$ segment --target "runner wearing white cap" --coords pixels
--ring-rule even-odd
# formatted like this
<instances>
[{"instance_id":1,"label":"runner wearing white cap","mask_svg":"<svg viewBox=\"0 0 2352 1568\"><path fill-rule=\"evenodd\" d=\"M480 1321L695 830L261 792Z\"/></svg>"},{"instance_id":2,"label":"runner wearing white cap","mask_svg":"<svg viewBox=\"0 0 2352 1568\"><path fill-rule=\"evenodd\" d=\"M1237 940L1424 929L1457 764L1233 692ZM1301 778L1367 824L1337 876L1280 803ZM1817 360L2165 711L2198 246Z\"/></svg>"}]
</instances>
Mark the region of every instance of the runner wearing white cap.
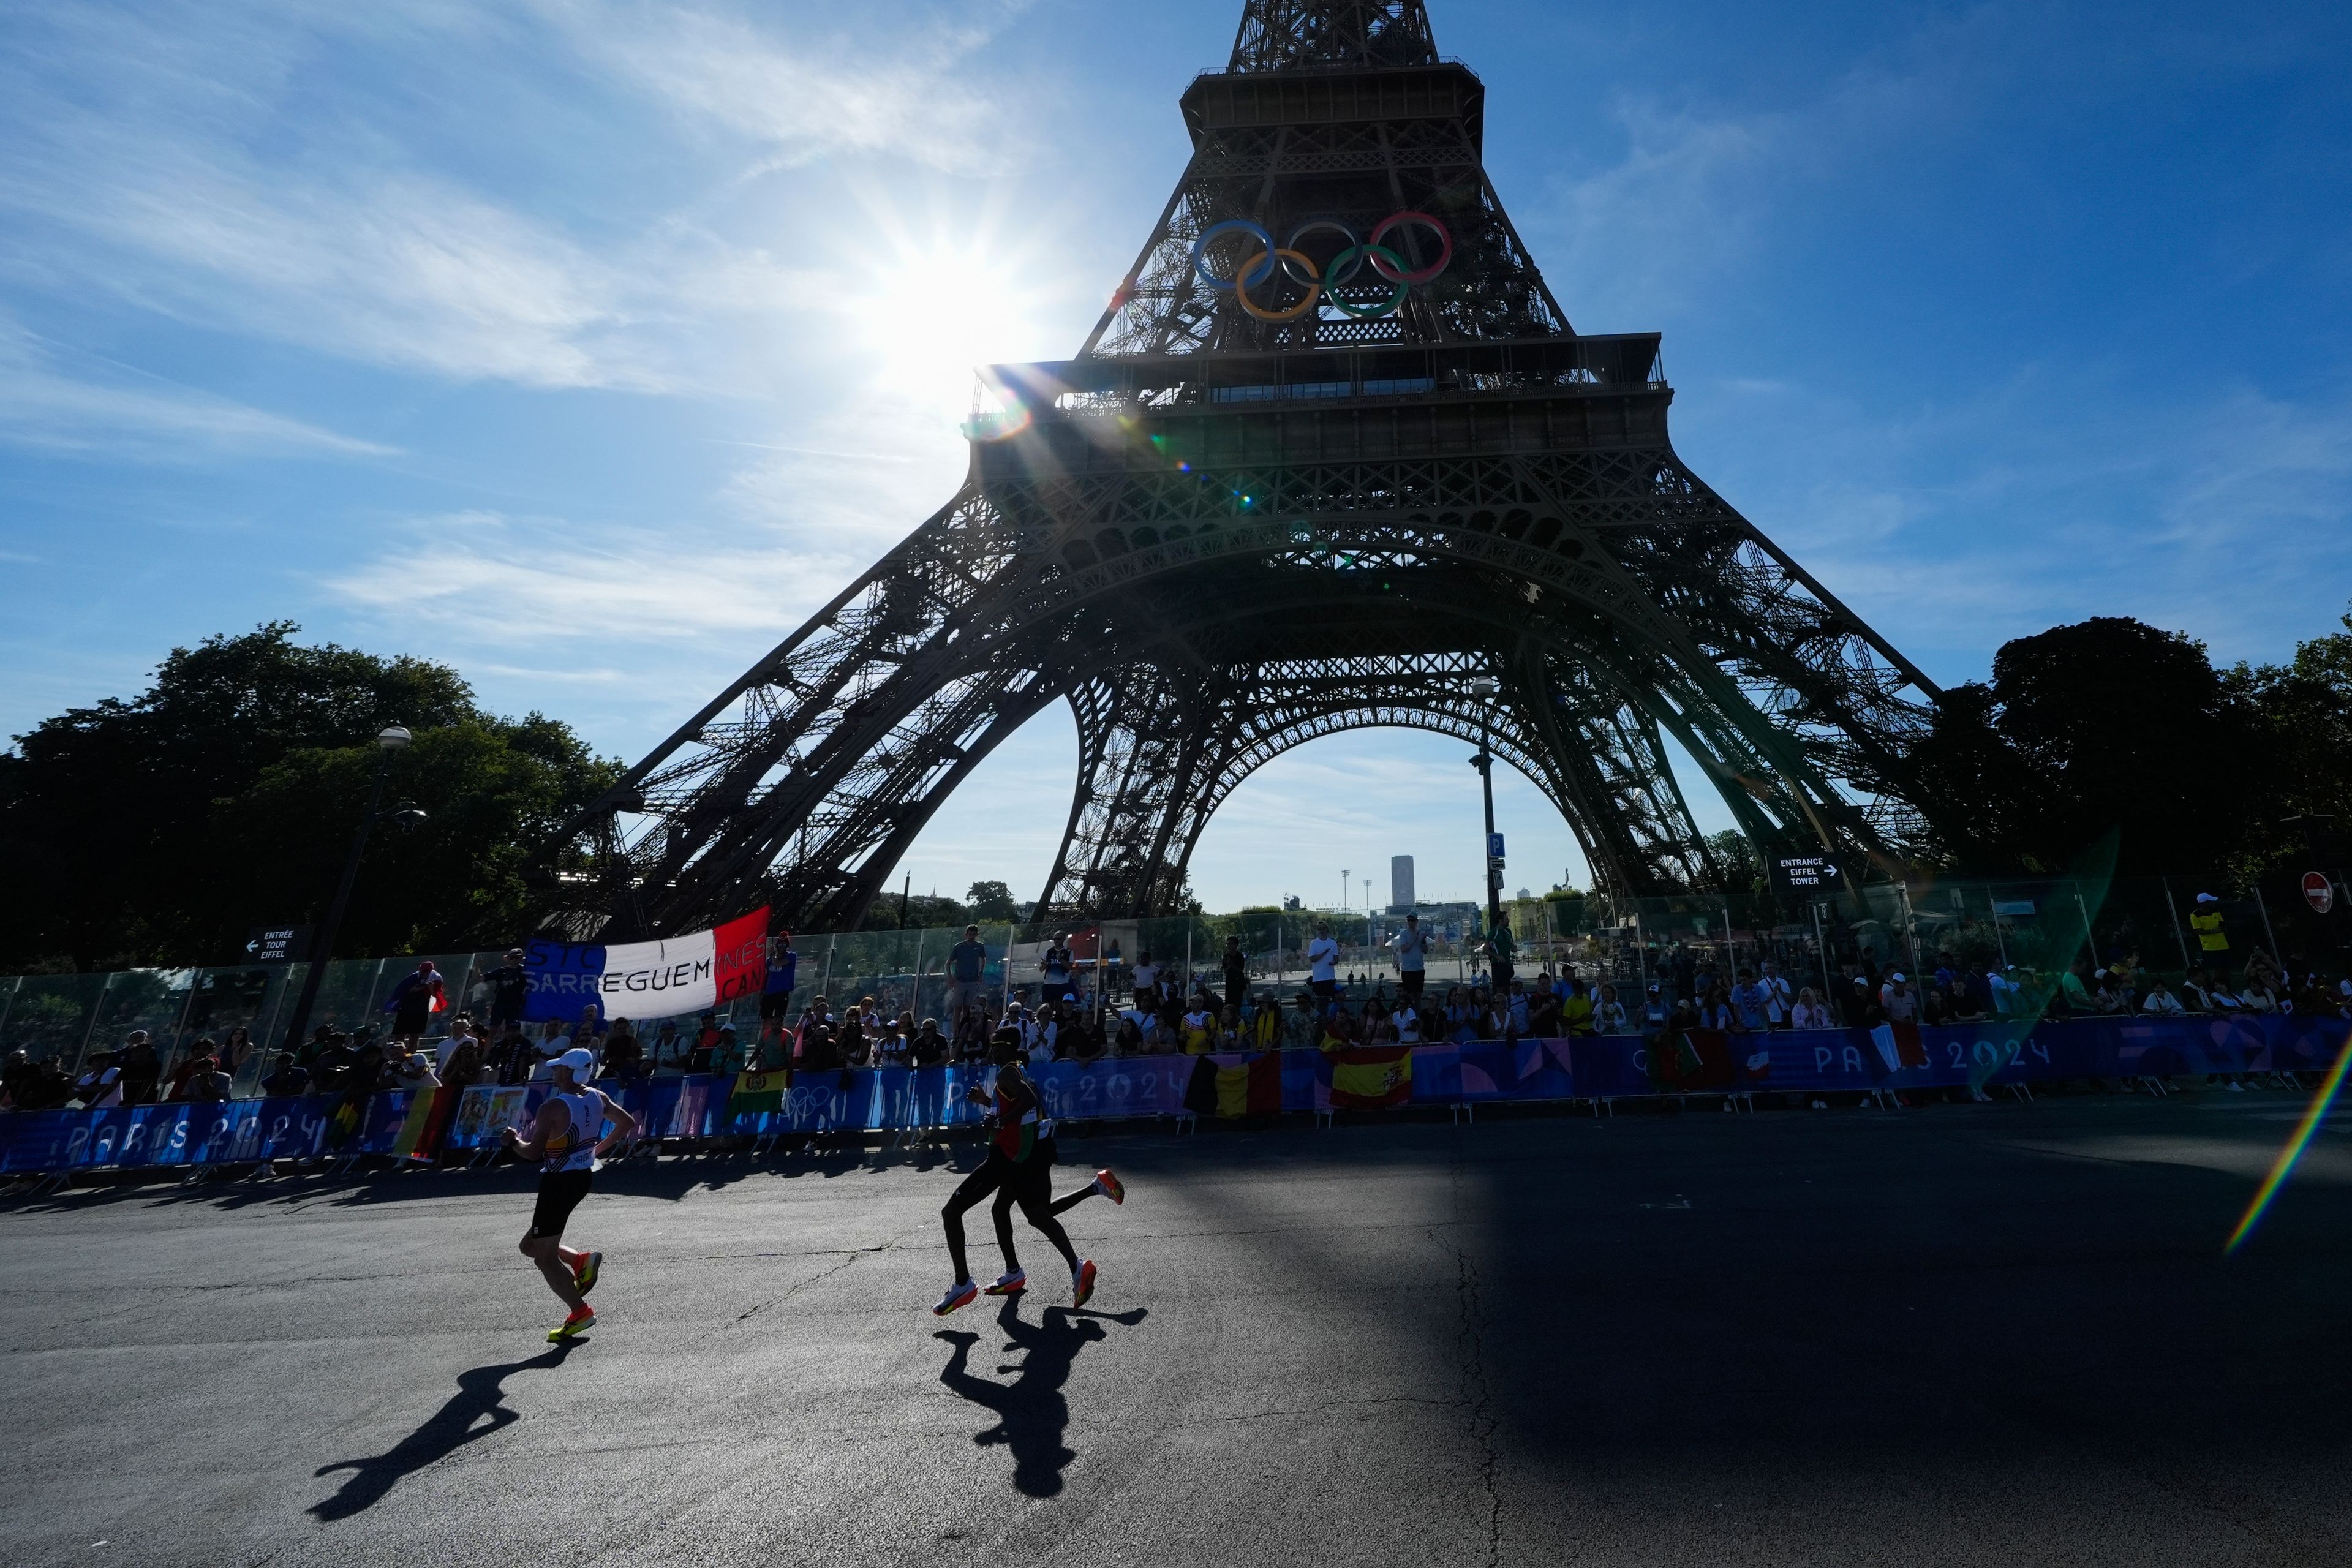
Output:
<instances>
[{"instance_id":1,"label":"runner wearing white cap","mask_svg":"<svg viewBox=\"0 0 2352 1568\"><path fill-rule=\"evenodd\" d=\"M562 1247L560 1239L570 1214L589 1193L598 1154L624 1145L635 1126L634 1116L583 1079L594 1066L591 1051L574 1047L547 1063L551 1092L537 1112L528 1139L510 1127L505 1131L505 1144L522 1160L541 1162L541 1173L531 1225L519 1249L535 1262L551 1288L570 1310L565 1321L547 1334L550 1342L565 1342L593 1326L596 1318L583 1298L598 1278L603 1254ZM614 1131L600 1141L598 1134L609 1120Z\"/></svg>"}]
</instances>

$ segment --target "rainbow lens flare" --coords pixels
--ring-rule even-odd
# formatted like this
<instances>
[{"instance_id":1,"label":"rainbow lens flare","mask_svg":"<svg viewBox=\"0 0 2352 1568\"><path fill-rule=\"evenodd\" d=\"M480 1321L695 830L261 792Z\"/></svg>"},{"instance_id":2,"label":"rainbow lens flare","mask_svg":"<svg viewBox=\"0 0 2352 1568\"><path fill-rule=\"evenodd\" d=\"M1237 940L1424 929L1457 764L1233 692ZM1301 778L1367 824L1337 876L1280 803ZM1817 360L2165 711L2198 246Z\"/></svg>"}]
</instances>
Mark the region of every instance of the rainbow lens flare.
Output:
<instances>
[{"instance_id":1,"label":"rainbow lens flare","mask_svg":"<svg viewBox=\"0 0 2352 1568\"><path fill-rule=\"evenodd\" d=\"M2325 1120L2345 1079L2347 1066L2352 1066L2352 1039L2348 1039L2289 1141L2282 1150L2242 1219L2225 1245L2225 1256L2233 1254L2253 1231L2305 1151L2309 1141Z\"/></svg>"}]
</instances>

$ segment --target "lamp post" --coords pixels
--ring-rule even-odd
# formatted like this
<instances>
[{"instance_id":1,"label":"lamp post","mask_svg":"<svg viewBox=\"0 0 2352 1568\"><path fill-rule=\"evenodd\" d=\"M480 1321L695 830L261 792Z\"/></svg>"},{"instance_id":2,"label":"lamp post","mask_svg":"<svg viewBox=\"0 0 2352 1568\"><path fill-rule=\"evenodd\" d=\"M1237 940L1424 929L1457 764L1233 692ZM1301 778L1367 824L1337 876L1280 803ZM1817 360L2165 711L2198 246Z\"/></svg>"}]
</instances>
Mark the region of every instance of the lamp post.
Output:
<instances>
[{"instance_id":1,"label":"lamp post","mask_svg":"<svg viewBox=\"0 0 2352 1568\"><path fill-rule=\"evenodd\" d=\"M397 816L411 821L422 819L424 814L405 805L388 813L381 810L381 799L392 755L411 744L411 731L397 725L385 728L374 739L378 752L367 808L361 821L326 918L318 928L312 941L306 977L283 1042L286 1049L298 1049L304 1037L361 865L363 851L373 824L384 816Z\"/></svg>"},{"instance_id":2,"label":"lamp post","mask_svg":"<svg viewBox=\"0 0 2352 1568\"><path fill-rule=\"evenodd\" d=\"M1470 763L1481 774L1484 804L1486 884L1488 929L1490 935L1500 923L1499 896L1503 866L1499 858L1491 851L1496 832L1491 773L1491 704L1482 716L1481 746ZM1491 678L1479 678L1471 682L1468 689L1472 694L1490 700L1499 693L1499 684Z\"/></svg>"}]
</instances>

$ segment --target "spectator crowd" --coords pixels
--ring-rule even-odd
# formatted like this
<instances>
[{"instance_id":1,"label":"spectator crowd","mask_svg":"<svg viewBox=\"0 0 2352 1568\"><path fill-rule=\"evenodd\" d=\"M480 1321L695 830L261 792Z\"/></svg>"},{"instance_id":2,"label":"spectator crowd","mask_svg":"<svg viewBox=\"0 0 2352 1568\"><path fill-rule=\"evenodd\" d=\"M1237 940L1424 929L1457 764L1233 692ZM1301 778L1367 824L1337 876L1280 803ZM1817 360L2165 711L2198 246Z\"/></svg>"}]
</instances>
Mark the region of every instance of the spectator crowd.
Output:
<instances>
[{"instance_id":1,"label":"spectator crowd","mask_svg":"<svg viewBox=\"0 0 2352 1568\"><path fill-rule=\"evenodd\" d=\"M488 1016L450 1010L446 988L430 960L402 979L383 1005L389 1026L345 1031L328 1025L255 1065L256 1043L243 1026L197 1039L184 1057L167 1064L146 1030L131 1030L120 1047L94 1052L78 1072L16 1050L0 1066L0 1108L25 1110L231 1100L242 1076L248 1094L366 1096L383 1090L530 1082L574 1047L591 1051L597 1079L621 1086L647 1076L982 1064L996 1037L1009 1034L1030 1062L1235 1050L1314 1049L1717 1029L1730 1033L1895 1024L1940 1026L2072 1016L2220 1017L2274 1014L2352 1017L2352 981L2255 951L2236 969L2211 942L2178 987L2147 970L2136 951L2079 961L2054 973L1938 956L1928 973L1880 966L1866 952L1817 985L1784 973L1775 959L1732 969L1706 948L1675 947L1663 955L1655 977L1631 978L1569 962L1521 975L1507 924L1487 939L1481 978L1433 990L1426 985L1425 942L1412 920L1391 941L1398 984L1338 973L1339 950L1325 924L1307 946L1306 984L1286 998L1252 980L1257 966L1232 937L1214 968L1197 974L1139 952L1131 970L1078 963L1066 936L1047 942L1034 987L990 986L978 928L968 928L946 963L943 1016L926 1016L887 986L839 1002L821 994L793 1010L790 954L760 1005L758 1025L741 1029L717 1013L658 1022L650 1039L589 1003L570 1021L524 1022L527 984L519 948L475 991Z\"/></svg>"}]
</instances>

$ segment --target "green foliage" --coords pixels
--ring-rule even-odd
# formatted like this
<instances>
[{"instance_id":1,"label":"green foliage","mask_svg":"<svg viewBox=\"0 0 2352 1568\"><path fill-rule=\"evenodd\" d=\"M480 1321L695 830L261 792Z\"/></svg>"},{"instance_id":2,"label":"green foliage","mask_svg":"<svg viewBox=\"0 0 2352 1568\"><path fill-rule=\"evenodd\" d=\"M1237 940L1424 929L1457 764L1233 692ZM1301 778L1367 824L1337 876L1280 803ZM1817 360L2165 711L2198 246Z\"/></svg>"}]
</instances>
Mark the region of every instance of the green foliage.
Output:
<instances>
[{"instance_id":1,"label":"green foliage","mask_svg":"<svg viewBox=\"0 0 2352 1568\"><path fill-rule=\"evenodd\" d=\"M1995 658L1992 681L1948 691L1932 735L1915 756L1939 859L1959 870L2051 874L2115 834L2117 875L2181 872L2244 879L2293 857L2301 837L2276 825L2298 813L2347 814L2352 799L2352 636L2336 634L2305 644L2291 665L2216 671L2199 642L2128 619L2099 618L2007 643Z\"/></svg>"},{"instance_id":2,"label":"green foliage","mask_svg":"<svg viewBox=\"0 0 2352 1568\"><path fill-rule=\"evenodd\" d=\"M84 970L146 963L234 962L251 927L322 916L368 795L380 729L402 723L415 740L392 761L385 798L410 801L429 814L421 828L377 826L338 948L340 957L451 948L510 940L526 914L520 867L530 847L605 787L618 767L595 758L564 724L534 713L517 722L482 712L457 672L429 661L295 645L296 626L282 622L172 651L146 692L47 719L0 759L0 858L43 896L0 908L0 969L65 957Z\"/></svg>"},{"instance_id":3,"label":"green foliage","mask_svg":"<svg viewBox=\"0 0 2352 1568\"><path fill-rule=\"evenodd\" d=\"M971 921L993 923L1013 921L1018 919L1018 904L1009 885L1000 880L974 882L967 890Z\"/></svg>"},{"instance_id":4,"label":"green foliage","mask_svg":"<svg viewBox=\"0 0 2352 1568\"><path fill-rule=\"evenodd\" d=\"M859 929L869 931L900 929L943 928L958 929L975 921L990 923L962 903L949 898L928 895L913 895L906 900L903 922L901 917L901 898L895 892L886 892L875 899Z\"/></svg>"}]
</instances>

